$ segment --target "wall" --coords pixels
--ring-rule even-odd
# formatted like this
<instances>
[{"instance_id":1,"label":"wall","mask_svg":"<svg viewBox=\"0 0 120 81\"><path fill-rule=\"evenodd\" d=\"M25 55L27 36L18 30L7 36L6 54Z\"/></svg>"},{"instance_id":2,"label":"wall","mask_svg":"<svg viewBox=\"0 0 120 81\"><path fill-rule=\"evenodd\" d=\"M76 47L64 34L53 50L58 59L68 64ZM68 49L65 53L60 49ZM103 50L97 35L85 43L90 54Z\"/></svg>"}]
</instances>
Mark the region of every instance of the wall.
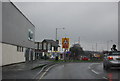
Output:
<instances>
[{"instance_id":1,"label":"wall","mask_svg":"<svg viewBox=\"0 0 120 81\"><path fill-rule=\"evenodd\" d=\"M34 42L33 42L28 40L28 33L29 29L33 31L33 36L34 34L33 38L34 36L33 41L34 41L35 37L35 28L33 24L17 9L12 3L8 2L3 2L2 5L2 15L3 13L2 18L3 16L2 21L3 27L2 32L3 30L2 34L3 38L2 36L3 39L2 42L8 44L18 45L21 46L25 47L34 48Z\"/></svg>"},{"instance_id":2,"label":"wall","mask_svg":"<svg viewBox=\"0 0 120 81\"><path fill-rule=\"evenodd\" d=\"M25 47L23 52L18 52L17 50L17 46L6 44L2 44L2 54L3 52L2 59L3 57L2 61L2 65L12 64L13 63L24 62L25 61L25 57L24 53L25 51Z\"/></svg>"}]
</instances>

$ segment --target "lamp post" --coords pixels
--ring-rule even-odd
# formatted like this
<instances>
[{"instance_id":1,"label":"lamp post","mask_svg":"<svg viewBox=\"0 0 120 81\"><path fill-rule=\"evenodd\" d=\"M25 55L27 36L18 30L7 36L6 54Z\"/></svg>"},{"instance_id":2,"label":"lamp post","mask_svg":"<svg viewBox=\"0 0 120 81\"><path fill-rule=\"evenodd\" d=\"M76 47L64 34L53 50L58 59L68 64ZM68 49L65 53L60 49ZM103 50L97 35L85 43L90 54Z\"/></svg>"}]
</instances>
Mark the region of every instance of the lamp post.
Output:
<instances>
[{"instance_id":1,"label":"lamp post","mask_svg":"<svg viewBox=\"0 0 120 81\"><path fill-rule=\"evenodd\" d=\"M66 29L64 27L62 28L56 28L56 38L55 38L57 43L59 44L58 38L57 37L58 33L58 29L64 29L62 30ZM57 49L57 48L56 47L56 49ZM55 52L56 52L56 51L55 50Z\"/></svg>"},{"instance_id":2,"label":"lamp post","mask_svg":"<svg viewBox=\"0 0 120 81\"><path fill-rule=\"evenodd\" d=\"M57 34L58 29L64 29L62 30L66 29L64 27L62 28L56 28L56 42L58 40L57 37L57 36L58 32Z\"/></svg>"}]
</instances>

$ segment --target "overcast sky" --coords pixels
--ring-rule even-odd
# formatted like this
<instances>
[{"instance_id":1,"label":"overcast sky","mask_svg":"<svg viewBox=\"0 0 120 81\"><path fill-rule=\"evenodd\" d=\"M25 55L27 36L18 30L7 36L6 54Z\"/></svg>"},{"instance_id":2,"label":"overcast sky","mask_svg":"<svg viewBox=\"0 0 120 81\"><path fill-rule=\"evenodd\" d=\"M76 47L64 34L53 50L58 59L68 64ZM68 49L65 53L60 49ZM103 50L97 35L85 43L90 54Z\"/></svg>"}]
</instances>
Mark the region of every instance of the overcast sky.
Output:
<instances>
[{"instance_id":1,"label":"overcast sky","mask_svg":"<svg viewBox=\"0 0 120 81\"><path fill-rule=\"evenodd\" d=\"M109 49L111 46L111 44L116 43L117 43L118 37L118 3L116 2L15 2L15 4L25 15L35 26L36 28L36 34L35 32L36 37L36 41L41 41L44 39L55 39L55 29L65 27L65 30L59 29L58 32L58 39L61 40L61 38L66 37L70 38L71 44L72 44L78 41L79 35L80 37L81 46L86 50L95 50L96 48L96 42L97 44L97 50L106 50L107 48L107 41L109 41Z\"/></svg>"}]
</instances>

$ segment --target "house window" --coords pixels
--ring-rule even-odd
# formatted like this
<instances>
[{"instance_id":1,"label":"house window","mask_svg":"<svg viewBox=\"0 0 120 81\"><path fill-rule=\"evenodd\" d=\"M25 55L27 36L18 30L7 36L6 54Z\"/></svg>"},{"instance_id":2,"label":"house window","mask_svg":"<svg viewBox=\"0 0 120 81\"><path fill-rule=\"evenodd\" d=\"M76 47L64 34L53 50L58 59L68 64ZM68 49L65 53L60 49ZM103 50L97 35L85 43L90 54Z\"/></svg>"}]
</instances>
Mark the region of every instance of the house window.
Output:
<instances>
[{"instance_id":1,"label":"house window","mask_svg":"<svg viewBox=\"0 0 120 81\"><path fill-rule=\"evenodd\" d=\"M51 45L52 44L48 43L48 50L51 50Z\"/></svg>"},{"instance_id":2,"label":"house window","mask_svg":"<svg viewBox=\"0 0 120 81\"><path fill-rule=\"evenodd\" d=\"M39 43L39 49L42 49L42 45L43 44Z\"/></svg>"},{"instance_id":3,"label":"house window","mask_svg":"<svg viewBox=\"0 0 120 81\"><path fill-rule=\"evenodd\" d=\"M35 49L38 49L38 43L35 43Z\"/></svg>"},{"instance_id":4,"label":"house window","mask_svg":"<svg viewBox=\"0 0 120 81\"><path fill-rule=\"evenodd\" d=\"M46 50L46 43L44 43L43 46L44 50Z\"/></svg>"}]
</instances>

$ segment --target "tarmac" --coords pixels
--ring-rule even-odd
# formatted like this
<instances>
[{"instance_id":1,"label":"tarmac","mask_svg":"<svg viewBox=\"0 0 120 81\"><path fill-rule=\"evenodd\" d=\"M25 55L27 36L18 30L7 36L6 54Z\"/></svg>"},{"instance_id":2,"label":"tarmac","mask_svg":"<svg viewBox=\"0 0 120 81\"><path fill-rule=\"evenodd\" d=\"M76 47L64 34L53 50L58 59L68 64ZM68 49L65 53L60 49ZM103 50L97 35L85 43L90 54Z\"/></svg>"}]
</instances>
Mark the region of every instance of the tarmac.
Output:
<instances>
[{"instance_id":1,"label":"tarmac","mask_svg":"<svg viewBox=\"0 0 120 81\"><path fill-rule=\"evenodd\" d=\"M44 60L36 60L34 61L21 63L13 64L14 65L3 66L2 69L2 79L34 79L35 76L39 73L42 68L41 67L34 69L32 69L41 65L47 65L51 63L52 63L52 61Z\"/></svg>"}]
</instances>

